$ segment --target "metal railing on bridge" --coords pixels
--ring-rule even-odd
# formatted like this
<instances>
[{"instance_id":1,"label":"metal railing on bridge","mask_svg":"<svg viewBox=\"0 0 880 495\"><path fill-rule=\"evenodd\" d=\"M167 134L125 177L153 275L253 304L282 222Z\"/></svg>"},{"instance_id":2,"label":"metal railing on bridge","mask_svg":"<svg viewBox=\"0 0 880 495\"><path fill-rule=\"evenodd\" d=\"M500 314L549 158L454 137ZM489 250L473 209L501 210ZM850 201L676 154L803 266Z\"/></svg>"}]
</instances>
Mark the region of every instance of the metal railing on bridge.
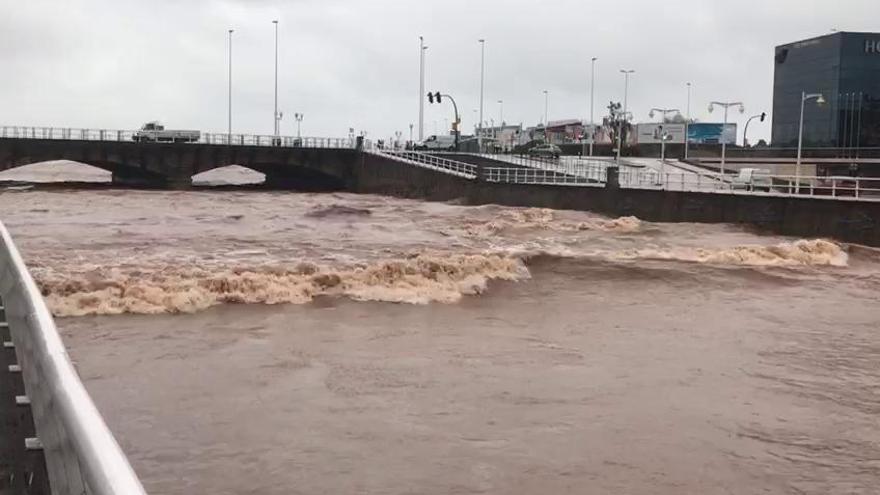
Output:
<instances>
[{"instance_id":1,"label":"metal railing on bridge","mask_svg":"<svg viewBox=\"0 0 880 495\"><path fill-rule=\"evenodd\" d=\"M0 289L11 340L4 342L4 349L14 349L17 364L8 366L10 372L20 373L26 396L16 397L16 403L31 409L36 435L26 440L26 448L31 451L43 449L50 492L61 495L142 495L146 492L87 392L69 358L51 315L6 228L0 222Z\"/></svg>"},{"instance_id":2,"label":"metal railing on bridge","mask_svg":"<svg viewBox=\"0 0 880 495\"><path fill-rule=\"evenodd\" d=\"M393 150L378 149L370 147L368 152L413 165L434 170L469 179L476 179L478 167L472 164L457 161L417 151Z\"/></svg>"},{"instance_id":3,"label":"metal railing on bridge","mask_svg":"<svg viewBox=\"0 0 880 495\"><path fill-rule=\"evenodd\" d=\"M604 187L606 180L606 172L605 168L592 170L582 169L579 174L553 170L528 168L498 167L488 167L484 168L486 182L522 184L561 185Z\"/></svg>"},{"instance_id":4,"label":"metal railing on bridge","mask_svg":"<svg viewBox=\"0 0 880 495\"><path fill-rule=\"evenodd\" d=\"M704 192L757 195L811 197L868 201L880 201L880 178L868 177L833 176L801 176L774 174L760 174L746 180L734 175L711 172L662 172L654 170L640 170L638 171L621 171L619 177L620 186L626 188L671 190L670 191Z\"/></svg>"},{"instance_id":5,"label":"metal railing on bridge","mask_svg":"<svg viewBox=\"0 0 880 495\"><path fill-rule=\"evenodd\" d=\"M275 147L351 149L356 147L356 141L351 138L332 138L310 137L275 136L248 134L209 133L199 133L198 139L186 140L168 140L158 141L140 138L140 131L96 129L10 126L0 126L0 138L91 141L128 142L194 144Z\"/></svg>"}]
</instances>

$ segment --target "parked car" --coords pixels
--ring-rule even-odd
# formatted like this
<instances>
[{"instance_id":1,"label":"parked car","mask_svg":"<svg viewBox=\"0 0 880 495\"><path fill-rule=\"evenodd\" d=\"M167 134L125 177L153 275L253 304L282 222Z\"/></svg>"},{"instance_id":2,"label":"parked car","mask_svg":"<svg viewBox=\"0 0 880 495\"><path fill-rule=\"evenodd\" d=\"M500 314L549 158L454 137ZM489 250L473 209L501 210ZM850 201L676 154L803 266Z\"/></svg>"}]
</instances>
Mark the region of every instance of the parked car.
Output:
<instances>
[{"instance_id":1,"label":"parked car","mask_svg":"<svg viewBox=\"0 0 880 495\"><path fill-rule=\"evenodd\" d=\"M415 144L414 150L442 150L455 151L455 136L447 135L432 135L427 137L424 141Z\"/></svg>"},{"instance_id":2,"label":"parked car","mask_svg":"<svg viewBox=\"0 0 880 495\"><path fill-rule=\"evenodd\" d=\"M731 184L732 189L739 189L753 191L770 191L773 183L769 170L753 168L743 168L739 170L738 175L732 179Z\"/></svg>"},{"instance_id":3,"label":"parked car","mask_svg":"<svg viewBox=\"0 0 880 495\"><path fill-rule=\"evenodd\" d=\"M542 144L529 149L529 155L533 157L554 158L559 158L561 155L561 150L558 146L551 144Z\"/></svg>"}]
</instances>

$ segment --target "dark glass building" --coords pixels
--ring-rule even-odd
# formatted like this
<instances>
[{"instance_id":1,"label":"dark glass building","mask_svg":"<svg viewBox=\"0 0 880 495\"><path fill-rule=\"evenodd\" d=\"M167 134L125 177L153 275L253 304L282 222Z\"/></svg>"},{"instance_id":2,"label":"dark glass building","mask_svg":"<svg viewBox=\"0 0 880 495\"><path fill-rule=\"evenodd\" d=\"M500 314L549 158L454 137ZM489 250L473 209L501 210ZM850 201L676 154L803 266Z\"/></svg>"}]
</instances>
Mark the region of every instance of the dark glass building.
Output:
<instances>
[{"instance_id":1,"label":"dark glass building","mask_svg":"<svg viewBox=\"0 0 880 495\"><path fill-rule=\"evenodd\" d=\"M804 119L804 147L834 147L852 150L868 147L880 147L880 33L837 32L832 34L780 46L775 49L775 66L772 137L773 147L797 147L802 92L823 94L827 103L820 108L813 99L805 104Z\"/></svg>"}]
</instances>

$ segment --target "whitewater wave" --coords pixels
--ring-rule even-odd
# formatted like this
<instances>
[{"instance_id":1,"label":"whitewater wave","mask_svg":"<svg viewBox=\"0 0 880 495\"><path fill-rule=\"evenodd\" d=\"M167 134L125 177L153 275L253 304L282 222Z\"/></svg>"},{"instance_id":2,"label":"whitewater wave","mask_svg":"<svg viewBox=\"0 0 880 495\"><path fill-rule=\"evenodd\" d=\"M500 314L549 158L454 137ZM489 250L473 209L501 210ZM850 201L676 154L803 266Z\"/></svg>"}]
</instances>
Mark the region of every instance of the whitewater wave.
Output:
<instances>
[{"instance_id":1,"label":"whitewater wave","mask_svg":"<svg viewBox=\"0 0 880 495\"><path fill-rule=\"evenodd\" d=\"M356 300L418 304L458 302L463 296L483 294L490 280L522 280L531 276L523 262L516 258L497 255L446 255L418 254L402 260L393 260L339 269L304 263L290 269L278 267L230 268L226 269L167 267L151 272L115 269L77 274L60 274L52 272L37 274L37 281L52 312L58 316L108 315L130 313L148 314L171 313L191 313L224 303L304 304L319 296L344 296Z\"/></svg>"},{"instance_id":2,"label":"whitewater wave","mask_svg":"<svg viewBox=\"0 0 880 495\"><path fill-rule=\"evenodd\" d=\"M191 313L224 303L304 304L320 296L347 297L354 300L417 304L456 303L466 296L483 294L490 280L516 281L531 278L528 266L533 260L546 259L587 260L613 264L658 260L730 266L765 267L818 266L848 267L848 255L842 245L822 239L789 242L766 246L754 245L712 249L673 247L668 248L650 247L618 251L583 251L571 246L542 247L528 244L502 248L478 254L416 253L399 259L334 267L308 263L284 266L272 265L227 267L212 265L96 268L76 273L60 273L48 267L35 266L35 276L53 313L58 316L73 316L123 314Z\"/></svg>"},{"instance_id":3,"label":"whitewater wave","mask_svg":"<svg viewBox=\"0 0 880 495\"><path fill-rule=\"evenodd\" d=\"M848 266L848 254L841 245L827 240L819 239L815 240L801 240L766 246L756 245L738 246L730 248L705 249L669 248L639 248L616 253L612 257L621 260L647 259L679 261L712 264L754 266L823 266L844 267Z\"/></svg>"},{"instance_id":4,"label":"whitewater wave","mask_svg":"<svg viewBox=\"0 0 880 495\"><path fill-rule=\"evenodd\" d=\"M573 222L557 219L555 210L540 208L528 208L519 210L505 210L495 218L485 221L467 221L464 225L465 234L472 237L480 237L494 235L506 230L546 230L555 232L566 233L585 231L599 231L613 233L632 233L639 232L642 228L641 219L631 216L609 219L598 218L580 222Z\"/></svg>"}]
</instances>

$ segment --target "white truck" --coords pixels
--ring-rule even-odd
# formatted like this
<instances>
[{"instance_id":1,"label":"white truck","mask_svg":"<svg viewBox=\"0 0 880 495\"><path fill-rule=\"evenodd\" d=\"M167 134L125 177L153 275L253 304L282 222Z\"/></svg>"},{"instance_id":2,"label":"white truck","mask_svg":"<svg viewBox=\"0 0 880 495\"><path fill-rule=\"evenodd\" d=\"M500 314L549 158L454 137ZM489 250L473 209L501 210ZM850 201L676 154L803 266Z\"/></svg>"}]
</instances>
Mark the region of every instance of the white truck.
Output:
<instances>
[{"instance_id":1,"label":"white truck","mask_svg":"<svg viewBox=\"0 0 880 495\"><path fill-rule=\"evenodd\" d=\"M427 137L424 141L415 144L414 150L444 150L455 151L455 136L447 135L432 135Z\"/></svg>"},{"instance_id":2,"label":"white truck","mask_svg":"<svg viewBox=\"0 0 880 495\"><path fill-rule=\"evenodd\" d=\"M136 131L133 136L133 140L137 142L153 142L176 143L197 142L200 138L200 131L186 130L166 130L162 124L156 121L152 121L143 125L140 130Z\"/></svg>"}]
</instances>

